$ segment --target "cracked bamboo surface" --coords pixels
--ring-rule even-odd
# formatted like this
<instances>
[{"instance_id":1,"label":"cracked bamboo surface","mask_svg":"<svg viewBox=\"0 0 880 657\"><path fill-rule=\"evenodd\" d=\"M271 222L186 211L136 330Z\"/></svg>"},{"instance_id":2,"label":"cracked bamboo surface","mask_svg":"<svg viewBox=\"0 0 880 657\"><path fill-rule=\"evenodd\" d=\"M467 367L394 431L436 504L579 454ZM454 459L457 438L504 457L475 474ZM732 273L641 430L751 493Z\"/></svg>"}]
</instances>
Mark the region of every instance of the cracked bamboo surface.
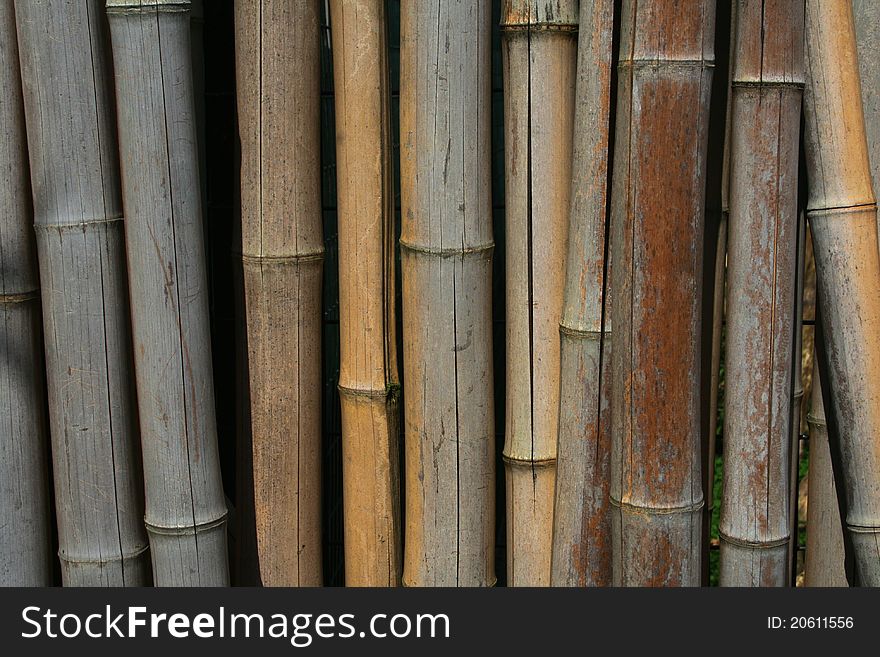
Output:
<instances>
[{"instance_id":1,"label":"cracked bamboo surface","mask_svg":"<svg viewBox=\"0 0 880 657\"><path fill-rule=\"evenodd\" d=\"M798 256L797 181L801 100L803 85L803 4L786 0L741 0L738 5L732 80L731 155L729 188L728 303L726 352L724 493L720 519L721 556L720 585L725 586L785 586L788 580L789 506L792 405L792 360L794 352L796 269Z\"/></svg>"},{"instance_id":2,"label":"cracked bamboo surface","mask_svg":"<svg viewBox=\"0 0 880 657\"><path fill-rule=\"evenodd\" d=\"M610 324L606 285L608 160L614 0L582 0L580 4L570 204L562 313L559 329L560 350L559 415L557 469L553 526L551 582L552 586L603 586L611 584L611 523L608 486L610 474Z\"/></svg>"},{"instance_id":3,"label":"cracked bamboo surface","mask_svg":"<svg viewBox=\"0 0 880 657\"><path fill-rule=\"evenodd\" d=\"M40 320L40 296L33 228L24 115L15 22L12 0L0 0L0 87L4 94L0 109L0 204L0 529L0 586L49 586L52 582L48 471L46 465L48 446Z\"/></svg>"},{"instance_id":4,"label":"cracked bamboo surface","mask_svg":"<svg viewBox=\"0 0 880 657\"><path fill-rule=\"evenodd\" d=\"M321 554L321 287L324 252L320 205L319 44L319 3L315 0L293 3L282 0L248 0L236 3L236 48L239 124L242 149L241 188L241 247L246 315L249 428L251 434L257 541L262 582L271 586L320 586L323 580Z\"/></svg>"},{"instance_id":5,"label":"cracked bamboo surface","mask_svg":"<svg viewBox=\"0 0 880 657\"><path fill-rule=\"evenodd\" d=\"M507 581L510 586L549 586L559 413L560 342L558 336L561 314L567 244L577 44L577 4L571 0L544 3L540 0L504 0L501 10L502 54L504 82L506 258L506 435L504 451L507 515Z\"/></svg>"},{"instance_id":6,"label":"cracked bamboo surface","mask_svg":"<svg viewBox=\"0 0 880 657\"><path fill-rule=\"evenodd\" d=\"M875 196L880 186L880 4L873 0L852 0L862 96L862 104L865 122L865 127L873 186Z\"/></svg>"},{"instance_id":7,"label":"cracked bamboo surface","mask_svg":"<svg viewBox=\"0 0 880 657\"><path fill-rule=\"evenodd\" d=\"M330 4L334 62L339 242L340 350L339 388L342 416L345 554L346 586L399 586L402 568L399 481L399 386L396 345L394 277L394 193L392 173L391 99L388 69L385 0L332 0Z\"/></svg>"},{"instance_id":8,"label":"cracked bamboo surface","mask_svg":"<svg viewBox=\"0 0 880 657\"><path fill-rule=\"evenodd\" d=\"M175 0L107 0L107 12L111 29L118 116L135 360L146 493L145 522L150 539L155 583L160 586L215 586L228 584L226 509L220 478L214 405L207 288L190 49L189 1Z\"/></svg>"},{"instance_id":9,"label":"cracked bamboo surface","mask_svg":"<svg viewBox=\"0 0 880 657\"><path fill-rule=\"evenodd\" d=\"M103 5L99 0L72 3L56 0L15 3L20 52L37 245L41 279L48 396L62 579L66 586L103 586L144 585L150 582L150 568L143 522L143 496L131 361L131 345L111 69Z\"/></svg>"},{"instance_id":10,"label":"cracked bamboo surface","mask_svg":"<svg viewBox=\"0 0 880 657\"><path fill-rule=\"evenodd\" d=\"M805 146L809 184L808 212L816 261L819 305L828 366L826 388L830 393L827 406L839 431L841 465L847 510L845 523L852 542L858 583L872 587L880 584L880 392L873 383L880 368L880 302L880 257L877 238L877 210L872 185L863 112L851 3L807 0L806 37L807 84L804 103L805 125Z\"/></svg>"},{"instance_id":11,"label":"cracked bamboo surface","mask_svg":"<svg viewBox=\"0 0 880 657\"><path fill-rule=\"evenodd\" d=\"M490 105L491 5L487 2L474 3L443 0L437 3L406 2L401 5L401 180L403 219L401 241L403 300L404 379L406 460L406 521L403 583L407 585L485 586L494 584L494 423L491 318L492 241L490 167Z\"/></svg>"},{"instance_id":12,"label":"cracked bamboo surface","mask_svg":"<svg viewBox=\"0 0 880 657\"><path fill-rule=\"evenodd\" d=\"M700 361L701 294L706 155L714 38L714 0L679 3L672 0L626 1L622 4L620 61L612 195L612 324L615 334L613 351L611 489L613 532L613 580L616 585L654 586L699 585L701 577L701 518L703 499L701 482Z\"/></svg>"}]
</instances>

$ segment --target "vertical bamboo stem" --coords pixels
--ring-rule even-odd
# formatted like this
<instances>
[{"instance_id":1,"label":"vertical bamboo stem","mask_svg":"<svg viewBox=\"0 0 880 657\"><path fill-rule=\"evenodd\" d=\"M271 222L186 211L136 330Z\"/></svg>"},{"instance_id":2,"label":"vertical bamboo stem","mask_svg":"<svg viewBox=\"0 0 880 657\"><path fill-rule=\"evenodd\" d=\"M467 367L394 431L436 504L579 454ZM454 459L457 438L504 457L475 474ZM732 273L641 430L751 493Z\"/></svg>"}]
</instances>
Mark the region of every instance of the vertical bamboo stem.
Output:
<instances>
[{"instance_id":1,"label":"vertical bamboo stem","mask_svg":"<svg viewBox=\"0 0 880 657\"><path fill-rule=\"evenodd\" d=\"M241 181L241 251L246 315L248 388L257 538L261 578L265 585L320 586L322 582L321 541L321 343L323 247L320 192L320 110L319 3L315 0L293 3L283 0L247 0L236 3L236 47L239 126L242 152Z\"/></svg>"},{"instance_id":2,"label":"vertical bamboo stem","mask_svg":"<svg viewBox=\"0 0 880 657\"><path fill-rule=\"evenodd\" d=\"M399 382L397 370L394 283L394 194L392 171L390 97L384 0L331 0L335 90L339 236L340 358L339 386L342 415L346 585L353 586L392 586L399 585L402 565L399 499L398 433L399 429Z\"/></svg>"},{"instance_id":3,"label":"vertical bamboo stem","mask_svg":"<svg viewBox=\"0 0 880 657\"><path fill-rule=\"evenodd\" d=\"M800 459L800 434L801 412L804 394L803 381L803 328L806 239L806 218L801 211L798 215L797 250L797 262L795 274L795 300L793 334L794 335L792 372L793 384L791 391L792 396L791 409L789 463L789 513L790 531L788 555L788 583L795 586L797 575L797 563L799 544L799 523L798 506Z\"/></svg>"},{"instance_id":4,"label":"vertical bamboo stem","mask_svg":"<svg viewBox=\"0 0 880 657\"><path fill-rule=\"evenodd\" d=\"M507 499L507 542L508 586L548 586L550 579L553 509L556 473L556 445L558 436L560 344L558 334L562 311L565 257L567 246L577 38L577 3L569 0L550 5L536 0L504 0L501 11L502 53L504 83L506 222L506 304L507 358L506 437L504 451Z\"/></svg>"},{"instance_id":5,"label":"vertical bamboo stem","mask_svg":"<svg viewBox=\"0 0 880 657\"><path fill-rule=\"evenodd\" d=\"M551 584L555 586L606 586L611 584L611 521L608 494L610 461L610 327L606 286L608 160L614 0L581 0L580 5L574 125L567 254L561 322L559 327L560 347L559 418L557 468L553 528Z\"/></svg>"},{"instance_id":6,"label":"vertical bamboo stem","mask_svg":"<svg viewBox=\"0 0 880 657\"><path fill-rule=\"evenodd\" d=\"M803 86L803 4L787 0L741 0L738 4L732 84L730 199L728 331L726 345L725 445L724 492L720 521L721 553L720 585L727 586L785 586L788 580L787 558L790 529L788 502L791 440L792 376L797 250L797 177L801 99Z\"/></svg>"},{"instance_id":7,"label":"vertical bamboo stem","mask_svg":"<svg viewBox=\"0 0 880 657\"><path fill-rule=\"evenodd\" d=\"M408 585L494 585L494 422L491 323L492 238L490 168L490 67L491 3L442 0L438 3L404 2L401 7L401 161L403 220L401 237L406 438L406 509L404 583Z\"/></svg>"},{"instance_id":8,"label":"vertical bamboo stem","mask_svg":"<svg viewBox=\"0 0 880 657\"><path fill-rule=\"evenodd\" d=\"M623 1L620 67L612 192L612 323L616 335L613 349L611 499L616 508L613 514L614 583L618 585L700 585L702 495L700 433L700 324L706 153L714 35L714 0L680 3L669 0Z\"/></svg>"},{"instance_id":9,"label":"vertical bamboo stem","mask_svg":"<svg viewBox=\"0 0 880 657\"><path fill-rule=\"evenodd\" d=\"M131 364L131 349L111 76L106 25L100 0L75 3L49 0L38 2L16 2L16 9L34 205L34 214L43 296L44 335L62 580L66 586L116 586L149 584L150 570L143 524L143 499Z\"/></svg>"},{"instance_id":10,"label":"vertical bamboo stem","mask_svg":"<svg viewBox=\"0 0 880 657\"><path fill-rule=\"evenodd\" d=\"M34 238L30 224L32 215L23 105L13 5L12 0L0 0L0 87L4 95L0 108L0 126L4 127L0 140L0 528L0 586L49 586L52 576L50 548L49 485L46 465L47 441L42 347L40 343L39 285Z\"/></svg>"},{"instance_id":11,"label":"vertical bamboo stem","mask_svg":"<svg viewBox=\"0 0 880 657\"><path fill-rule=\"evenodd\" d=\"M212 586L228 584L226 509L220 477L214 408L207 289L192 78L188 0L107 0L107 11L111 29L119 120L119 132L136 372L146 490L146 525L150 540L156 585L164 586Z\"/></svg>"},{"instance_id":12,"label":"vertical bamboo stem","mask_svg":"<svg viewBox=\"0 0 880 657\"><path fill-rule=\"evenodd\" d=\"M805 147L809 182L808 217L811 225L817 272L819 306L828 364L829 406L839 429L841 460L847 504L846 526L852 540L858 581L865 586L880 586L880 394L871 384L880 368L880 298L880 255L877 238L877 210L872 186L862 106L852 9L849 2L824 2L807 0L807 85L805 95Z\"/></svg>"},{"instance_id":13,"label":"vertical bamboo stem","mask_svg":"<svg viewBox=\"0 0 880 657\"><path fill-rule=\"evenodd\" d=\"M852 0L862 96L862 101L869 160L874 190L880 189L880 5L874 0Z\"/></svg>"}]
</instances>

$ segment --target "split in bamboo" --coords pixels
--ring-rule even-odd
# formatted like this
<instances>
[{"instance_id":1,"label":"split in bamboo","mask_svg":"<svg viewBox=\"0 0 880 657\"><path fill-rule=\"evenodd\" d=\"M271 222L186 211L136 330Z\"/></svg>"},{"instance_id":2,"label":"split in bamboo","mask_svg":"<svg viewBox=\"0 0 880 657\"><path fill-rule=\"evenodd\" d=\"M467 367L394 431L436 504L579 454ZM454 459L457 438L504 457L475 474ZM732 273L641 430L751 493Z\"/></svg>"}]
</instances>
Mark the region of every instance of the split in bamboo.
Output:
<instances>
[{"instance_id":1,"label":"split in bamboo","mask_svg":"<svg viewBox=\"0 0 880 657\"><path fill-rule=\"evenodd\" d=\"M556 586L606 586L611 584L611 519L608 492L610 460L610 307L606 294L608 160L614 0L580 0L575 111L567 251L562 312L559 330L560 348L559 413L557 468L553 526L551 585Z\"/></svg>"},{"instance_id":2,"label":"split in bamboo","mask_svg":"<svg viewBox=\"0 0 880 657\"><path fill-rule=\"evenodd\" d=\"M345 554L346 585L351 586L399 586L402 566L399 497L399 392L394 301L394 193L392 173L391 101L387 54L385 0L334 0L330 4L334 62L339 243L340 359L339 387L342 417Z\"/></svg>"},{"instance_id":3,"label":"split in bamboo","mask_svg":"<svg viewBox=\"0 0 880 657\"><path fill-rule=\"evenodd\" d=\"M787 564L787 579L789 584L795 587L798 573L799 527L798 505L800 462L800 426L804 393L803 380L803 328L806 239L806 216L802 209L798 212L797 247L797 261L795 275L795 300L793 333L794 337L792 371L793 384L791 388L792 400L790 410L791 417L790 428L791 433L789 455L789 498L788 502L790 530Z\"/></svg>"},{"instance_id":4,"label":"split in bamboo","mask_svg":"<svg viewBox=\"0 0 880 657\"><path fill-rule=\"evenodd\" d=\"M15 22L12 0L0 0L0 86L3 96L0 106L0 208L0 529L0 586L50 586L52 581L48 470L46 466L47 436L39 303L40 297L32 219L25 127Z\"/></svg>"},{"instance_id":5,"label":"split in bamboo","mask_svg":"<svg viewBox=\"0 0 880 657\"><path fill-rule=\"evenodd\" d=\"M107 0L115 73L132 321L146 493L145 522L150 539L155 581L159 586L215 586L228 584L226 508L220 477L213 391L207 288L190 47L189 0Z\"/></svg>"},{"instance_id":6,"label":"split in bamboo","mask_svg":"<svg viewBox=\"0 0 880 657\"><path fill-rule=\"evenodd\" d=\"M41 2L16 2L16 8L34 207L34 214L43 298L44 338L62 579L66 586L148 585L151 576L143 518L143 495L134 394L124 246L109 40L101 0L74 3L52 0Z\"/></svg>"},{"instance_id":7,"label":"split in bamboo","mask_svg":"<svg viewBox=\"0 0 880 657\"><path fill-rule=\"evenodd\" d=\"M490 114L491 3L442 0L438 3L404 2L401 6L401 180L403 215L401 242L403 299L404 387L406 430L406 509L404 583L408 585L488 586L494 584L494 426L491 311L492 240Z\"/></svg>"},{"instance_id":8,"label":"split in bamboo","mask_svg":"<svg viewBox=\"0 0 880 657\"><path fill-rule=\"evenodd\" d=\"M792 385L798 223L797 212L800 111L803 86L803 4L787 0L740 0L738 5L732 80L728 269L729 288L725 368L725 445L724 494L720 520L721 556L720 584L724 586L783 586L787 584L790 528L789 515Z\"/></svg>"},{"instance_id":9,"label":"split in bamboo","mask_svg":"<svg viewBox=\"0 0 880 657\"><path fill-rule=\"evenodd\" d=\"M707 137L714 43L714 0L681 3L670 0L625 0L622 7L620 61L612 197L612 324L616 335L612 356L612 432L611 487L614 584L642 586L700 585L701 577L701 515L702 511L700 386L703 231Z\"/></svg>"},{"instance_id":10,"label":"split in bamboo","mask_svg":"<svg viewBox=\"0 0 880 657\"><path fill-rule=\"evenodd\" d=\"M241 266L243 271L247 353L249 431L252 444L254 500L260 572L263 584L271 586L318 586L322 584L321 527L321 345L323 245L320 187L320 62L319 1L292 2L285 0L246 0L236 3L236 49L239 131L241 142Z\"/></svg>"},{"instance_id":11,"label":"split in bamboo","mask_svg":"<svg viewBox=\"0 0 880 657\"><path fill-rule=\"evenodd\" d=\"M804 100L805 147L809 185L808 211L817 271L819 309L828 370L825 379L829 396L825 405L839 430L841 466L847 511L845 522L852 542L857 581L864 586L880 586L880 392L872 383L880 369L880 298L880 255L877 237L877 208L872 186L859 79L858 61L851 3L806 1L806 36L807 83Z\"/></svg>"}]
</instances>

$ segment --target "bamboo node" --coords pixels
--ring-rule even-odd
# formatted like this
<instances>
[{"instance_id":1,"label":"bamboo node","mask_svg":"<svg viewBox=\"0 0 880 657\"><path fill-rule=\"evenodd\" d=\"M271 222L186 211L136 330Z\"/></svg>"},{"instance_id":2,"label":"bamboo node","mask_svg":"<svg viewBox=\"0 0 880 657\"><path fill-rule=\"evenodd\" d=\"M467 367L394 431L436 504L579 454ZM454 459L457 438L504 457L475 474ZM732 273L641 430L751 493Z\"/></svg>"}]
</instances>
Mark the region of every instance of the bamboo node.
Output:
<instances>
[{"instance_id":1,"label":"bamboo node","mask_svg":"<svg viewBox=\"0 0 880 657\"><path fill-rule=\"evenodd\" d=\"M164 12L191 12L191 0L107 0L106 7L107 14L142 14Z\"/></svg>"},{"instance_id":2,"label":"bamboo node","mask_svg":"<svg viewBox=\"0 0 880 657\"><path fill-rule=\"evenodd\" d=\"M618 64L618 69L664 68L694 68L711 69L715 67L714 59L681 59L677 60L671 59L637 59L621 60Z\"/></svg>"},{"instance_id":3,"label":"bamboo node","mask_svg":"<svg viewBox=\"0 0 880 657\"><path fill-rule=\"evenodd\" d=\"M701 511L705 505L705 501L702 499L698 502L692 504L675 507L651 507L640 505L636 505L618 500L611 496L610 501L611 505L619 508L621 511L639 515L668 515L693 513Z\"/></svg>"},{"instance_id":4,"label":"bamboo node","mask_svg":"<svg viewBox=\"0 0 880 657\"><path fill-rule=\"evenodd\" d=\"M856 525L847 523L847 528L851 533L862 534L875 534L880 535L880 526L872 526Z\"/></svg>"},{"instance_id":5,"label":"bamboo node","mask_svg":"<svg viewBox=\"0 0 880 657\"><path fill-rule=\"evenodd\" d=\"M248 264L268 265L275 264L296 264L304 262L323 261L325 252L324 248L322 247L317 249L294 254L274 256L266 255L248 254L238 251L233 252L233 256L238 257L243 263Z\"/></svg>"},{"instance_id":6,"label":"bamboo node","mask_svg":"<svg viewBox=\"0 0 880 657\"><path fill-rule=\"evenodd\" d=\"M807 424L815 428L822 428L827 427L827 423L824 417L820 418L811 412L807 414Z\"/></svg>"},{"instance_id":7,"label":"bamboo node","mask_svg":"<svg viewBox=\"0 0 880 657\"><path fill-rule=\"evenodd\" d=\"M502 453L502 460L505 464L516 467L540 468L549 467L554 467L557 463L557 457L547 458L530 459L511 456Z\"/></svg>"},{"instance_id":8,"label":"bamboo node","mask_svg":"<svg viewBox=\"0 0 880 657\"><path fill-rule=\"evenodd\" d=\"M823 208L812 208L807 210L807 215L808 219L827 216L842 215L858 214L874 212L878 209L876 202L870 202L846 206Z\"/></svg>"},{"instance_id":9,"label":"bamboo node","mask_svg":"<svg viewBox=\"0 0 880 657\"><path fill-rule=\"evenodd\" d=\"M730 545L751 550L766 550L789 545L791 538L788 533L783 537L766 541L754 541L732 537L719 530L719 536L720 540Z\"/></svg>"},{"instance_id":10,"label":"bamboo node","mask_svg":"<svg viewBox=\"0 0 880 657\"><path fill-rule=\"evenodd\" d=\"M477 255L490 252L494 249L494 242L489 242L469 247L445 248L438 248L419 245L406 242L402 239L399 242L402 251L407 251L416 254L421 254L443 258L460 257L464 257L470 255Z\"/></svg>"},{"instance_id":11,"label":"bamboo node","mask_svg":"<svg viewBox=\"0 0 880 657\"><path fill-rule=\"evenodd\" d=\"M23 303L37 299L40 297L40 291L38 289L21 293L7 294L0 294L0 305L9 305Z\"/></svg>"},{"instance_id":12,"label":"bamboo node","mask_svg":"<svg viewBox=\"0 0 880 657\"><path fill-rule=\"evenodd\" d=\"M581 329L567 326L564 324L560 323L559 328L560 334L576 339L589 340L603 340L608 341L611 337L611 329L605 329L601 330Z\"/></svg>"},{"instance_id":13,"label":"bamboo node","mask_svg":"<svg viewBox=\"0 0 880 657\"><path fill-rule=\"evenodd\" d=\"M779 90L785 90L787 89L800 92L804 90L806 84L802 81L780 80L765 80L734 80L730 83L732 88L743 88Z\"/></svg>"},{"instance_id":14,"label":"bamboo node","mask_svg":"<svg viewBox=\"0 0 880 657\"><path fill-rule=\"evenodd\" d=\"M138 547L134 552L123 553L120 557L106 558L78 557L67 556L62 549L58 551L59 560L65 563L72 564L87 564L102 565L116 563L120 563L133 560L139 557L149 550L149 544Z\"/></svg>"},{"instance_id":15,"label":"bamboo node","mask_svg":"<svg viewBox=\"0 0 880 657\"><path fill-rule=\"evenodd\" d=\"M146 528L149 533L157 535L177 536L196 535L221 526L226 523L228 515L226 511L217 518L192 525L174 526L162 526L151 523L145 519L144 522Z\"/></svg>"},{"instance_id":16,"label":"bamboo node","mask_svg":"<svg viewBox=\"0 0 880 657\"><path fill-rule=\"evenodd\" d=\"M366 388L357 388L338 384L337 388L341 397L360 399L386 399L390 402L396 400L398 396L399 384L389 384L384 388L380 389Z\"/></svg>"},{"instance_id":17,"label":"bamboo node","mask_svg":"<svg viewBox=\"0 0 880 657\"><path fill-rule=\"evenodd\" d=\"M71 223L56 223L34 222L34 230L51 231L49 230L58 231L80 230L84 231L89 228L102 226L119 223L123 222L123 214L113 215L114 216L93 219L89 219Z\"/></svg>"}]
</instances>

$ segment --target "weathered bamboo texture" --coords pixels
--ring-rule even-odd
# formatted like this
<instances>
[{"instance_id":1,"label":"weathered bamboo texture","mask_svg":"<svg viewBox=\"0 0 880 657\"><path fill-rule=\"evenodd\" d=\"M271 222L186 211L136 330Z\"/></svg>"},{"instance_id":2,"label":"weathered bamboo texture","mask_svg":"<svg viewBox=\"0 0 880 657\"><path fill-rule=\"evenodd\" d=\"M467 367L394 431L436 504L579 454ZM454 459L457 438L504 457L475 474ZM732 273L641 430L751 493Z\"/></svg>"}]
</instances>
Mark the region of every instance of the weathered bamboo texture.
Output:
<instances>
[{"instance_id":1,"label":"weathered bamboo texture","mask_svg":"<svg viewBox=\"0 0 880 657\"><path fill-rule=\"evenodd\" d=\"M719 530L721 542L720 586L783 586L787 584L790 528L789 515L792 385L798 223L797 210L800 110L803 86L803 3L786 0L740 0L738 7L732 80L729 245L728 279L731 292L729 296L726 347L724 492Z\"/></svg>"},{"instance_id":2,"label":"weathered bamboo texture","mask_svg":"<svg viewBox=\"0 0 880 657\"><path fill-rule=\"evenodd\" d=\"M803 313L806 243L806 217L802 208L798 215L797 240L797 261L795 273L795 298L794 303L792 380L790 413L789 486L789 498L788 502L790 531L787 561L788 567L787 580L792 586L796 585L798 562L799 536L799 521L798 506L800 463L800 434L801 412L804 394L803 379Z\"/></svg>"},{"instance_id":3,"label":"weathered bamboo texture","mask_svg":"<svg viewBox=\"0 0 880 657\"><path fill-rule=\"evenodd\" d=\"M577 43L578 5L571 0L548 3L538 0L506 0L501 5L502 67L504 79L506 239L506 433L504 451L507 515L507 581L510 586L549 586L559 409L560 345L558 334L561 317L567 243Z\"/></svg>"},{"instance_id":4,"label":"weathered bamboo texture","mask_svg":"<svg viewBox=\"0 0 880 657\"><path fill-rule=\"evenodd\" d=\"M228 584L226 509L220 478L213 392L207 285L190 51L189 1L177 0L107 0L107 10L111 31L115 72L132 320L146 492L145 521L151 544L155 582L161 586L215 586Z\"/></svg>"},{"instance_id":5,"label":"weathered bamboo texture","mask_svg":"<svg viewBox=\"0 0 880 657\"><path fill-rule=\"evenodd\" d=\"M239 129L241 144L241 256L246 314L247 370L257 541L262 582L269 586L318 586L322 585L321 536L321 291L324 254L320 190L320 6L316 0L295 3L284 0L247 0L236 3L236 44Z\"/></svg>"},{"instance_id":6,"label":"weathered bamboo texture","mask_svg":"<svg viewBox=\"0 0 880 657\"><path fill-rule=\"evenodd\" d=\"M814 356L812 380L811 407L808 415L810 455L808 479L807 531L805 575L805 585L811 587L848 587L845 569L845 557L844 536L830 450L829 437L817 358Z\"/></svg>"},{"instance_id":7,"label":"weathered bamboo texture","mask_svg":"<svg viewBox=\"0 0 880 657\"><path fill-rule=\"evenodd\" d=\"M869 159L874 190L880 189L880 4L873 0L852 0L862 95L862 100Z\"/></svg>"},{"instance_id":8,"label":"weathered bamboo texture","mask_svg":"<svg viewBox=\"0 0 880 657\"><path fill-rule=\"evenodd\" d=\"M703 502L701 475L700 356L703 232L707 136L714 43L714 1L627 0L622 5L620 62L612 196L612 325L616 334L612 357L612 433L611 488L613 535L613 580L616 585L641 586L699 585L701 578L701 517Z\"/></svg>"},{"instance_id":9,"label":"weathered bamboo texture","mask_svg":"<svg viewBox=\"0 0 880 657\"><path fill-rule=\"evenodd\" d=\"M395 328L394 197L392 162L391 104L387 51L385 0L333 0L330 5L333 43L336 121L339 251L340 339L339 387L342 417L345 555L346 585L351 586L397 586L401 582L402 558L398 451L399 447L399 386Z\"/></svg>"},{"instance_id":10,"label":"weathered bamboo texture","mask_svg":"<svg viewBox=\"0 0 880 657\"><path fill-rule=\"evenodd\" d=\"M808 212L816 261L819 305L828 365L829 409L839 430L840 453L847 512L845 522L852 541L857 581L864 586L880 586L880 396L880 390L872 383L880 369L880 300L880 257L877 238L877 215L866 142L852 10L849 2L824 2L807 0L806 23L807 86L805 93L805 148L809 183Z\"/></svg>"},{"instance_id":11,"label":"weathered bamboo texture","mask_svg":"<svg viewBox=\"0 0 880 657\"><path fill-rule=\"evenodd\" d=\"M611 584L611 521L609 500L610 452L610 324L606 284L608 160L614 0L584 0L580 2L576 87L568 237L562 313L559 329L560 348L558 449L553 528L551 586L606 586Z\"/></svg>"},{"instance_id":12,"label":"weathered bamboo texture","mask_svg":"<svg viewBox=\"0 0 880 657\"><path fill-rule=\"evenodd\" d=\"M41 277L48 395L62 579L66 586L115 586L148 584L151 576L143 518L143 495L134 394L121 204L108 37L100 0L73 3L56 0L16 3L16 9L37 243Z\"/></svg>"},{"instance_id":13,"label":"weathered bamboo texture","mask_svg":"<svg viewBox=\"0 0 880 657\"><path fill-rule=\"evenodd\" d=\"M490 100L491 4L442 0L436 3L406 2L401 5L401 142L403 333L406 464L406 507L404 585L486 586L495 584L494 561L494 423L491 318L492 233L490 172Z\"/></svg>"},{"instance_id":14,"label":"weathered bamboo texture","mask_svg":"<svg viewBox=\"0 0 880 657\"><path fill-rule=\"evenodd\" d=\"M52 578L48 475L46 464L47 436L39 303L40 299L34 238L31 225L32 215L24 118L13 5L12 0L0 0L0 87L4 95L0 107L0 210L0 529L0 586L50 586Z\"/></svg>"}]
</instances>

